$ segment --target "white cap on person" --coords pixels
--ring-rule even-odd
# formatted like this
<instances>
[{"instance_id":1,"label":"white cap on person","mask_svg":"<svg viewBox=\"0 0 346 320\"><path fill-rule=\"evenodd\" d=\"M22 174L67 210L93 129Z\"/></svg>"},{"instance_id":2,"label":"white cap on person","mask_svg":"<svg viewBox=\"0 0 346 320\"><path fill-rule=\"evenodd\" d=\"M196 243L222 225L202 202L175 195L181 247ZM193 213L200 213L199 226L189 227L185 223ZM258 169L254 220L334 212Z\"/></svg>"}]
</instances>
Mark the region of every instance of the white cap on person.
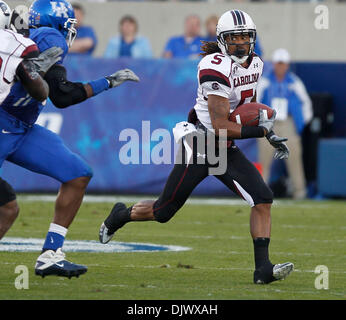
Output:
<instances>
[{"instance_id":1,"label":"white cap on person","mask_svg":"<svg viewBox=\"0 0 346 320\"><path fill-rule=\"evenodd\" d=\"M272 56L272 62L275 63L281 62L286 63L290 63L290 56L289 52L285 49L281 48L275 50Z\"/></svg>"}]
</instances>

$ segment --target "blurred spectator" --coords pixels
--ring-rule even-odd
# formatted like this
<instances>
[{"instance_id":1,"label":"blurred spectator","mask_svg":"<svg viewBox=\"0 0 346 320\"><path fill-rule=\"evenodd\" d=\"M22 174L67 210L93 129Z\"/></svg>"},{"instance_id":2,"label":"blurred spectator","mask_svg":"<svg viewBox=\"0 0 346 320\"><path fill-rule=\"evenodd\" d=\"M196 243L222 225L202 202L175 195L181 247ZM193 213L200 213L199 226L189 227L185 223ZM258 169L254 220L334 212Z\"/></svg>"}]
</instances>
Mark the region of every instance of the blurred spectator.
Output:
<instances>
[{"instance_id":1,"label":"blurred spectator","mask_svg":"<svg viewBox=\"0 0 346 320\"><path fill-rule=\"evenodd\" d=\"M218 22L219 17L215 15L211 15L206 19L205 28L206 26L207 35L205 39L207 41L217 41L216 30L216 29Z\"/></svg>"},{"instance_id":2,"label":"blurred spectator","mask_svg":"<svg viewBox=\"0 0 346 320\"><path fill-rule=\"evenodd\" d=\"M84 9L81 5L77 4L73 4L76 20L77 18L77 23L76 27L77 31L77 36L69 50L69 53L76 54L80 54L91 55L93 52L97 44L97 39L94 31L91 26L84 26L83 24L85 13Z\"/></svg>"},{"instance_id":3,"label":"blurred spectator","mask_svg":"<svg viewBox=\"0 0 346 320\"><path fill-rule=\"evenodd\" d=\"M312 103L303 83L293 72L289 71L290 56L287 50L283 49L277 49L272 55L273 68L268 74L260 79L257 89L257 101L270 106L275 109L277 113L274 131L277 135L288 138L287 144L290 149L290 153L289 157L286 161L288 175L290 176L293 189L293 197L298 200L306 197L306 191L303 164L302 155L301 138L300 136L305 126L312 118L313 114L312 107ZM263 178L268 181L272 159L273 149L266 139L258 139L260 160L263 170Z\"/></svg>"},{"instance_id":4,"label":"blurred spectator","mask_svg":"<svg viewBox=\"0 0 346 320\"><path fill-rule=\"evenodd\" d=\"M138 24L136 20L133 16L127 15L120 20L119 29L120 35L114 37L110 39L105 52L104 57L109 58L125 57L142 58L148 58L152 57L152 51L151 46L147 38L138 35Z\"/></svg>"},{"instance_id":5,"label":"blurred spectator","mask_svg":"<svg viewBox=\"0 0 346 320\"><path fill-rule=\"evenodd\" d=\"M257 34L256 41L254 51L258 56L262 58L263 53L261 45Z\"/></svg>"},{"instance_id":6,"label":"blurred spectator","mask_svg":"<svg viewBox=\"0 0 346 320\"><path fill-rule=\"evenodd\" d=\"M204 38L200 36L201 29L201 25L200 18L196 15L190 15L185 19L184 28L184 35L180 36L173 37L169 39L165 47L163 55L164 58L188 58L193 59L200 58L199 54L201 51L200 46Z\"/></svg>"}]
</instances>

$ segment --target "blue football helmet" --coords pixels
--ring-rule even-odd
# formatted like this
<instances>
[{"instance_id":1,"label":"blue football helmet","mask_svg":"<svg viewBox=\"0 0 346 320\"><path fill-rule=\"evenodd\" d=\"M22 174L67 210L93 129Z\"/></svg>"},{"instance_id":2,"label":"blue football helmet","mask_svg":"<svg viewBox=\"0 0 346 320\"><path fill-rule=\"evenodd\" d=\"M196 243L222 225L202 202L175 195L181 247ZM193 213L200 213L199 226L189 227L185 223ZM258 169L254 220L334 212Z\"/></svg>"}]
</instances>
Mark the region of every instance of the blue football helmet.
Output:
<instances>
[{"instance_id":1,"label":"blue football helmet","mask_svg":"<svg viewBox=\"0 0 346 320\"><path fill-rule=\"evenodd\" d=\"M66 39L70 48L77 34L77 32L74 26L77 22L72 5L66 0L36 0L31 4L29 11L29 27L33 28L46 27L50 27L54 28L60 32Z\"/></svg>"}]
</instances>

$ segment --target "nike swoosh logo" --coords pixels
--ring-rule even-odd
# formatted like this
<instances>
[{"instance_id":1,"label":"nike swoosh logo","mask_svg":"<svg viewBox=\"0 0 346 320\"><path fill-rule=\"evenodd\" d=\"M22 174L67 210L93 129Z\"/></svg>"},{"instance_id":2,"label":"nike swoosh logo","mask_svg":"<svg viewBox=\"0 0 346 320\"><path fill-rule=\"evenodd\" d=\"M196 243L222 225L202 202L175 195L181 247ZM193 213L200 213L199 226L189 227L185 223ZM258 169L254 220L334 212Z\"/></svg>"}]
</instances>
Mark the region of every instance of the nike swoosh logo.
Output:
<instances>
[{"instance_id":1,"label":"nike swoosh logo","mask_svg":"<svg viewBox=\"0 0 346 320\"><path fill-rule=\"evenodd\" d=\"M61 264L56 263L57 266L59 267L63 267L65 265L63 263Z\"/></svg>"},{"instance_id":2,"label":"nike swoosh logo","mask_svg":"<svg viewBox=\"0 0 346 320\"><path fill-rule=\"evenodd\" d=\"M6 134L10 134L12 132L7 131L4 129L2 129L2 133Z\"/></svg>"}]
</instances>

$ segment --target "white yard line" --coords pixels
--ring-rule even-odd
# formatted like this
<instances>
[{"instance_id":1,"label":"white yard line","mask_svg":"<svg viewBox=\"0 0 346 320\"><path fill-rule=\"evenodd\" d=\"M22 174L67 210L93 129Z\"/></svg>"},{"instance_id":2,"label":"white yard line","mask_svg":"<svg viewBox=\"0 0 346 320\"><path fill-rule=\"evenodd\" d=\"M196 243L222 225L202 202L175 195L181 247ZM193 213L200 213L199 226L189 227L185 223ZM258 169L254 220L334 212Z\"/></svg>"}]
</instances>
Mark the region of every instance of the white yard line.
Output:
<instances>
[{"instance_id":1,"label":"white yard line","mask_svg":"<svg viewBox=\"0 0 346 320\"><path fill-rule=\"evenodd\" d=\"M185 247L173 245L164 245L149 243L123 242L118 242L112 241L105 245L93 240L66 240L64 243L64 252L94 252L96 253L101 252L105 253L126 252L147 252L170 251L183 251L190 250L190 247ZM40 251L44 242L44 239L32 238L4 237L0 242L0 251L9 252L35 252Z\"/></svg>"},{"instance_id":2,"label":"white yard line","mask_svg":"<svg viewBox=\"0 0 346 320\"><path fill-rule=\"evenodd\" d=\"M137 202L143 200L151 199L155 199L157 196L150 195L146 196L125 196L121 195L117 196L105 195L86 195L83 200L83 202L88 203L104 203L127 202ZM186 204L197 205L226 205L249 206L246 202L240 199L228 198L200 198L192 197L187 200ZM50 202L54 202L56 199L56 195L43 195L19 195L18 197L19 201L28 202L37 201ZM285 200L275 200L273 204L275 206L295 206L300 207L311 208L311 205L308 203L303 201ZM328 205L322 202L315 202L320 207L328 207Z\"/></svg>"}]
</instances>

